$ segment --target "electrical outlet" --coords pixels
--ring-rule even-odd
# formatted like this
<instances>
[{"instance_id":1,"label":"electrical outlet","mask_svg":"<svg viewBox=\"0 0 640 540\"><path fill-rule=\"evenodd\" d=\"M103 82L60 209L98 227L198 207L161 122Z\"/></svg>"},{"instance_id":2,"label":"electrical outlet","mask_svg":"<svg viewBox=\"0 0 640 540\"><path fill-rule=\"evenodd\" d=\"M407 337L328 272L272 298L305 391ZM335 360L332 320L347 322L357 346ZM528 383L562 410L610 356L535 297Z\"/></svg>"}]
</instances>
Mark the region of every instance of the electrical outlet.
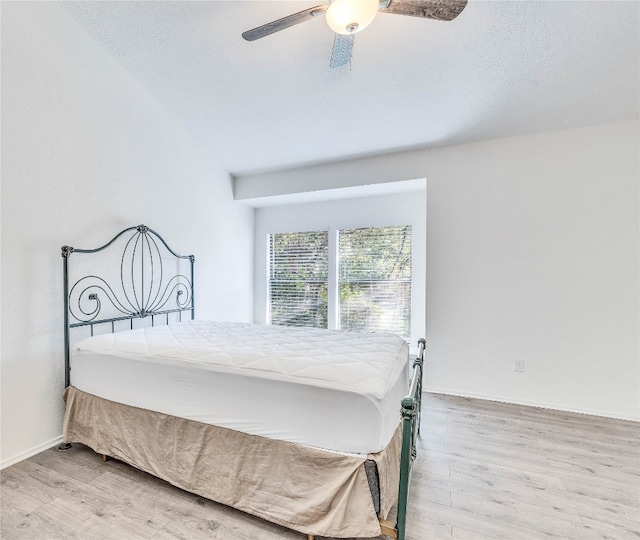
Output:
<instances>
[{"instance_id":1,"label":"electrical outlet","mask_svg":"<svg viewBox=\"0 0 640 540\"><path fill-rule=\"evenodd\" d=\"M522 359L515 359L513 365L513 370L516 372L523 372L524 370L524 360Z\"/></svg>"}]
</instances>

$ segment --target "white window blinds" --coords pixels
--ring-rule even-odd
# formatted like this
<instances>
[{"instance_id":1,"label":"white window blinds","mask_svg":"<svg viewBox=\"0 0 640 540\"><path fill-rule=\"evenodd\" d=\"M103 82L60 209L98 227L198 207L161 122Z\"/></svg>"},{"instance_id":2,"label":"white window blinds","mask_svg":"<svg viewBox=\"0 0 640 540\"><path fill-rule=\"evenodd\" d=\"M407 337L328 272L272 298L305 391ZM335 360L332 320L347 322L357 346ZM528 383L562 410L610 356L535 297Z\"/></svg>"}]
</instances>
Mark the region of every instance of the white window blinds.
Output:
<instances>
[{"instance_id":1,"label":"white window blinds","mask_svg":"<svg viewBox=\"0 0 640 540\"><path fill-rule=\"evenodd\" d=\"M328 249L328 233L324 231L269 234L269 301L270 323L291 326L307 326L327 328L327 309Z\"/></svg>"},{"instance_id":2,"label":"white window blinds","mask_svg":"<svg viewBox=\"0 0 640 540\"><path fill-rule=\"evenodd\" d=\"M331 327L351 331L395 333L409 340L411 321L411 290L412 266L411 225L339 230L337 234L337 249L329 250L330 234L326 231L269 234L269 319L272 324L329 328L329 312L339 315ZM337 291L329 293L329 279L337 285ZM330 258L329 252L337 254Z\"/></svg>"},{"instance_id":3,"label":"white window blinds","mask_svg":"<svg viewBox=\"0 0 640 540\"><path fill-rule=\"evenodd\" d=\"M411 226L393 226L344 230L339 231L338 265L339 311L340 328L345 330L375 332L390 332L408 339L410 335L411 289Z\"/></svg>"}]
</instances>

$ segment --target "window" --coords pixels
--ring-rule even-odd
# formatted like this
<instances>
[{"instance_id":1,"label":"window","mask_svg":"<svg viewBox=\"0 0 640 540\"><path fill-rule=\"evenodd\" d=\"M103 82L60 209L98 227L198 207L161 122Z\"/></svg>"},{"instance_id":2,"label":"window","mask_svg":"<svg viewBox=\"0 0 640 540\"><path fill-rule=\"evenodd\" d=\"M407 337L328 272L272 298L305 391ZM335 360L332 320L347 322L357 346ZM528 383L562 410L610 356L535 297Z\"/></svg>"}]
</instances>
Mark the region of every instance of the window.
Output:
<instances>
[{"instance_id":1,"label":"window","mask_svg":"<svg viewBox=\"0 0 640 540\"><path fill-rule=\"evenodd\" d=\"M295 326L310 326L345 330L395 333L408 339L410 331L411 297L411 225L340 230L331 232L323 231L269 234L269 317L272 324Z\"/></svg>"},{"instance_id":2,"label":"window","mask_svg":"<svg viewBox=\"0 0 640 540\"><path fill-rule=\"evenodd\" d=\"M308 326L327 328L328 268L328 233L324 231L312 232L273 234L269 235L269 279L270 323L289 326Z\"/></svg>"},{"instance_id":3,"label":"window","mask_svg":"<svg viewBox=\"0 0 640 540\"><path fill-rule=\"evenodd\" d=\"M410 333L411 291L411 226L402 227L383 227L343 230L339 231L338 253L339 299L340 328L357 331L376 332L390 332L409 339Z\"/></svg>"}]
</instances>

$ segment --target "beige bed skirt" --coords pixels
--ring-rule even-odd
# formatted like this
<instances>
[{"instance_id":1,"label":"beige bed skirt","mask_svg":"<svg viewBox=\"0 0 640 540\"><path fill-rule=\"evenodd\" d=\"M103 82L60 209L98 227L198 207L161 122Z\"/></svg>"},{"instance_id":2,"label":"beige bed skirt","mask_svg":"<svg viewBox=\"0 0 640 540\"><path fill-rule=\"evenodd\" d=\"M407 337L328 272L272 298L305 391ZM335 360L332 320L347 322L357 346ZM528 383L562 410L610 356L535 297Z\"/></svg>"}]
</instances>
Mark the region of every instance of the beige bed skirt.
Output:
<instances>
[{"instance_id":1,"label":"beige bed skirt","mask_svg":"<svg viewBox=\"0 0 640 540\"><path fill-rule=\"evenodd\" d=\"M66 409L63 436L65 442L85 444L98 453L117 458L183 489L303 533L338 538L380 536L381 530L374 508L364 465L365 457L347 456L328 451L271 439L116 403L69 387L65 392ZM367 457L376 461L380 480L380 517L385 519L397 501L401 439L399 428L385 450Z\"/></svg>"}]
</instances>

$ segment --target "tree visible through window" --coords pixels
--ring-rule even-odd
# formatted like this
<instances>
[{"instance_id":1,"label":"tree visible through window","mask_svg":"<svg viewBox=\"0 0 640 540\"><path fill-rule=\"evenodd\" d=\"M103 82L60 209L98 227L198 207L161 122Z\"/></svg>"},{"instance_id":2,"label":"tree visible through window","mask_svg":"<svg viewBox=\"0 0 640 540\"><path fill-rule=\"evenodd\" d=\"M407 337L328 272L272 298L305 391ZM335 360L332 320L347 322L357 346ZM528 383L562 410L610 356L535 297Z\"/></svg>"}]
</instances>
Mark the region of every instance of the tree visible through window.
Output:
<instances>
[{"instance_id":1,"label":"tree visible through window","mask_svg":"<svg viewBox=\"0 0 640 540\"><path fill-rule=\"evenodd\" d=\"M408 339L410 334L411 292L411 226L390 226L369 228L338 230L335 261L329 258L329 232L323 231L269 234L269 311L271 324L329 328L328 310L339 313L333 327L345 330L394 333ZM338 288L334 301L329 293L328 284L331 275Z\"/></svg>"}]
</instances>

